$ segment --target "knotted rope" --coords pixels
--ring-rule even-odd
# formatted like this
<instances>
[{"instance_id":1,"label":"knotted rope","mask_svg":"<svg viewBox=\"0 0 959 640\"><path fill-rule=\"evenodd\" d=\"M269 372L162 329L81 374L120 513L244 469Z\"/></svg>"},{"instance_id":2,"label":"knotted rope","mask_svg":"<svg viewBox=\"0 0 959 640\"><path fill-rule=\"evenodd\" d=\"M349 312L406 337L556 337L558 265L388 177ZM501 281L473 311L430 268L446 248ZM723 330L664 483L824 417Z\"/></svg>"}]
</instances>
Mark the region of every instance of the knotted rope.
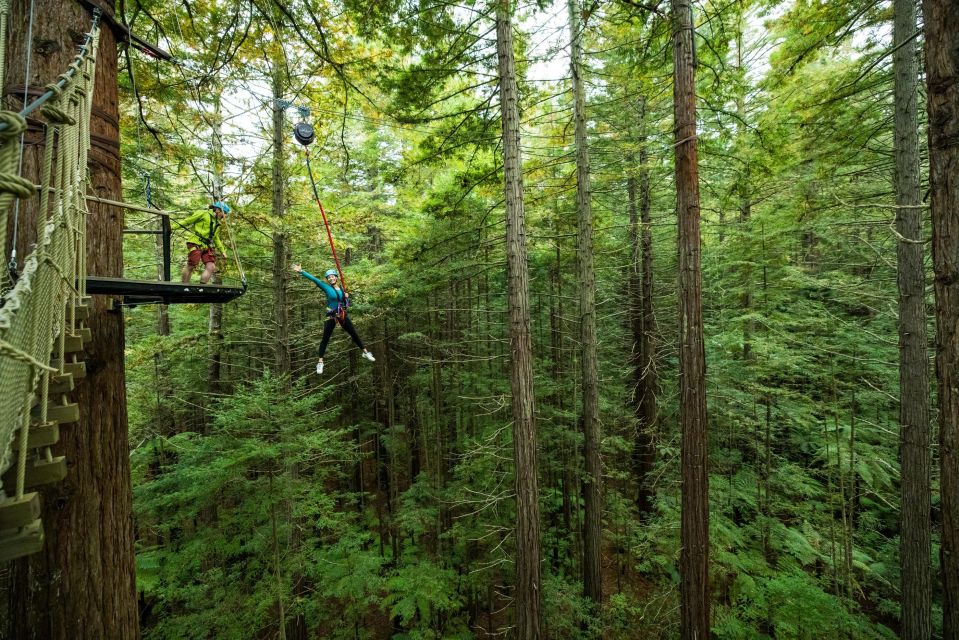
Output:
<instances>
[{"instance_id":1,"label":"knotted rope","mask_svg":"<svg viewBox=\"0 0 959 640\"><path fill-rule=\"evenodd\" d=\"M74 330L76 306L85 291L85 257L86 193L88 189L87 157L90 145L89 124L100 25L96 16L88 40L68 70L49 86L44 96L25 107L21 114L0 110L0 247L6 244L7 213L14 198L33 197L37 186L17 174L18 138L27 126L24 116L42 106L40 112L46 121L35 249L25 258L22 273L14 286L3 294L0 305L0 474L16 462L16 496L23 496L29 450L27 443L32 421L46 422L51 374L64 371L66 337ZM18 429L21 435L18 450L14 452L11 445ZM31 419L31 407L37 398L38 415ZM49 461L53 458L48 448L38 454ZM59 358L59 369L50 366L51 355Z\"/></svg>"}]
</instances>

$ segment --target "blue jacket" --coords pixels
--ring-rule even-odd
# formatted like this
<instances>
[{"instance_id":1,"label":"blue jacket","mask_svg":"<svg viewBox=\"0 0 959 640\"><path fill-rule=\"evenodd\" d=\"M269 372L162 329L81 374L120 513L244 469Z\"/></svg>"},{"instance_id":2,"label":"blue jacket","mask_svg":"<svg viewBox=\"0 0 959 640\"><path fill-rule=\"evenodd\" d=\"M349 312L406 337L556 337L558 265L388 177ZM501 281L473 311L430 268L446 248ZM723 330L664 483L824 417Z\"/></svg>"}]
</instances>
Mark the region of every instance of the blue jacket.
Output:
<instances>
[{"instance_id":1,"label":"blue jacket","mask_svg":"<svg viewBox=\"0 0 959 640\"><path fill-rule=\"evenodd\" d=\"M348 306L347 298L343 290L338 286L335 287L311 274L305 270L301 270L301 275L310 280L323 290L327 297L327 308L333 311L337 311L340 305Z\"/></svg>"}]
</instances>

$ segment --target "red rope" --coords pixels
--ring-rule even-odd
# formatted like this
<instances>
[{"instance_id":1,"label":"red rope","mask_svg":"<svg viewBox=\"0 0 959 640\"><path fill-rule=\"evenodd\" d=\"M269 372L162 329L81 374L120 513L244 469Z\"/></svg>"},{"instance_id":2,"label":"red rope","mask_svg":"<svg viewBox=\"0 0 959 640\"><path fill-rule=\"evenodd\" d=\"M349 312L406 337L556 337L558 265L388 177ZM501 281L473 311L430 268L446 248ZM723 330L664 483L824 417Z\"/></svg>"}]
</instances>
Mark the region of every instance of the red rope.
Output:
<instances>
[{"instance_id":1,"label":"red rope","mask_svg":"<svg viewBox=\"0 0 959 640\"><path fill-rule=\"evenodd\" d=\"M346 289L345 280L336 252L331 232L330 226L327 219L324 208L320 200L312 172L308 148L304 147L309 175L313 188L316 203L318 204L326 230L331 250L338 273L340 277L340 284L341 288L345 293Z\"/></svg>"}]
</instances>

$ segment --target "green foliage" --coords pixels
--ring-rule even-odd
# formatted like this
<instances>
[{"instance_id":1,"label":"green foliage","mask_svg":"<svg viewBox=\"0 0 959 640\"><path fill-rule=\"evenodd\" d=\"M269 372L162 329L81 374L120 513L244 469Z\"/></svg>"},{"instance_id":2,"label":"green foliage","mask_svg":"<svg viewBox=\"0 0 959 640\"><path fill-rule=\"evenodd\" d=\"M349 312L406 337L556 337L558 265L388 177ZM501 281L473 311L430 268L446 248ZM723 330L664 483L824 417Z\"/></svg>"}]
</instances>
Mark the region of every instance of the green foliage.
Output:
<instances>
[{"instance_id":1,"label":"green foliage","mask_svg":"<svg viewBox=\"0 0 959 640\"><path fill-rule=\"evenodd\" d=\"M454 572L436 566L426 561L402 567L387 578L385 586L386 594L382 600L382 605L408 629L407 636L412 640L454 637L470 637L466 629L448 629L444 620L449 613L458 611L462 604L455 588L456 576Z\"/></svg>"},{"instance_id":2,"label":"green foliage","mask_svg":"<svg viewBox=\"0 0 959 640\"><path fill-rule=\"evenodd\" d=\"M290 563L276 567L272 546L293 533L291 525L320 533L339 524L332 503L315 490L334 475L328 466L331 461L349 459L350 451L341 432L327 426L328 418L314 411L323 395L302 393L302 389L287 390L283 381L266 375L218 403L214 424L209 433L184 432L138 448L131 461L139 480L135 495L137 525L150 531L138 556L138 567L145 576L139 587L152 604L148 622L154 617L158 623L149 626L149 637L162 638L188 637L181 630L227 638L247 638L248 629L270 624L272 603L277 591L276 572L285 573L282 597L291 598L290 569L298 565L297 549L287 549L283 557ZM292 520L284 518L274 526L277 510L292 508Z\"/></svg>"},{"instance_id":3,"label":"green foliage","mask_svg":"<svg viewBox=\"0 0 959 640\"><path fill-rule=\"evenodd\" d=\"M501 153L490 4L459 6L405 1L293 4L295 16L257 15L241 39L246 8L192 3L190 19L161 2L143 4L170 38L197 70L191 81L133 59L146 101L148 121L170 139L162 149L135 125L136 106L128 95L123 124L129 198L143 200L142 168L151 165L156 202L173 208L201 207L215 158L208 138L217 94L229 101L250 94L248 119L227 125L226 187L239 205L235 228L251 284L248 294L225 308L222 344L207 336L208 308L190 305L170 310L171 335L157 336L150 309L127 313L129 400L143 631L147 638L278 636L280 602L288 629L327 638L469 638L504 632L512 623L514 500ZM888 227L890 134L885 4L801 2L706 4L696 7L703 281L708 380L713 631L720 638L889 638L898 621L898 495L894 239ZM572 138L568 87L539 78L532 56L544 34L544 12L517 21L539 465L544 623L550 637L678 637L681 491L675 229L673 190L670 20L633 3L602 3L586 9L587 84L595 238L604 476L605 606L592 612L581 594L583 479ZM292 375L273 377L276 284L289 265L272 265L275 238L284 237L291 260L317 271L332 260L302 162L290 152L284 216L269 210L274 169L263 141L271 135L264 87L285 67L284 89L311 106L318 135L313 168L353 294L352 318L378 361L366 364L337 329L321 379L311 375L321 322L316 288L300 279L287 282ZM632 246L628 188L649 171L658 413L656 425L642 425L632 404ZM643 428L654 440L653 510L639 514L634 447ZM156 250L149 237L126 252L130 274L154 270ZM208 50L199 37L213 28L239 48Z\"/></svg>"}]
</instances>

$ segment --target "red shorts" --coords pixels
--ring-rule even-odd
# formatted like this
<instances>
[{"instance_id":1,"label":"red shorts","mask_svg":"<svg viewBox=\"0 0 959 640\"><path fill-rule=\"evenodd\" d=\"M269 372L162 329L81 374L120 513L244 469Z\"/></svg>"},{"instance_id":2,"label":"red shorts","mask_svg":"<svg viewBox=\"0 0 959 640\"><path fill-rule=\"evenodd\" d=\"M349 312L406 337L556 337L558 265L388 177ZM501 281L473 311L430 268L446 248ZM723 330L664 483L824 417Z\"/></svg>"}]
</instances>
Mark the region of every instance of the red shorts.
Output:
<instances>
[{"instance_id":1,"label":"red shorts","mask_svg":"<svg viewBox=\"0 0 959 640\"><path fill-rule=\"evenodd\" d=\"M188 252L188 266L192 268L198 266L201 262L204 264L211 263L215 263L215 253L213 249L208 247L204 248L192 243L187 243Z\"/></svg>"}]
</instances>

